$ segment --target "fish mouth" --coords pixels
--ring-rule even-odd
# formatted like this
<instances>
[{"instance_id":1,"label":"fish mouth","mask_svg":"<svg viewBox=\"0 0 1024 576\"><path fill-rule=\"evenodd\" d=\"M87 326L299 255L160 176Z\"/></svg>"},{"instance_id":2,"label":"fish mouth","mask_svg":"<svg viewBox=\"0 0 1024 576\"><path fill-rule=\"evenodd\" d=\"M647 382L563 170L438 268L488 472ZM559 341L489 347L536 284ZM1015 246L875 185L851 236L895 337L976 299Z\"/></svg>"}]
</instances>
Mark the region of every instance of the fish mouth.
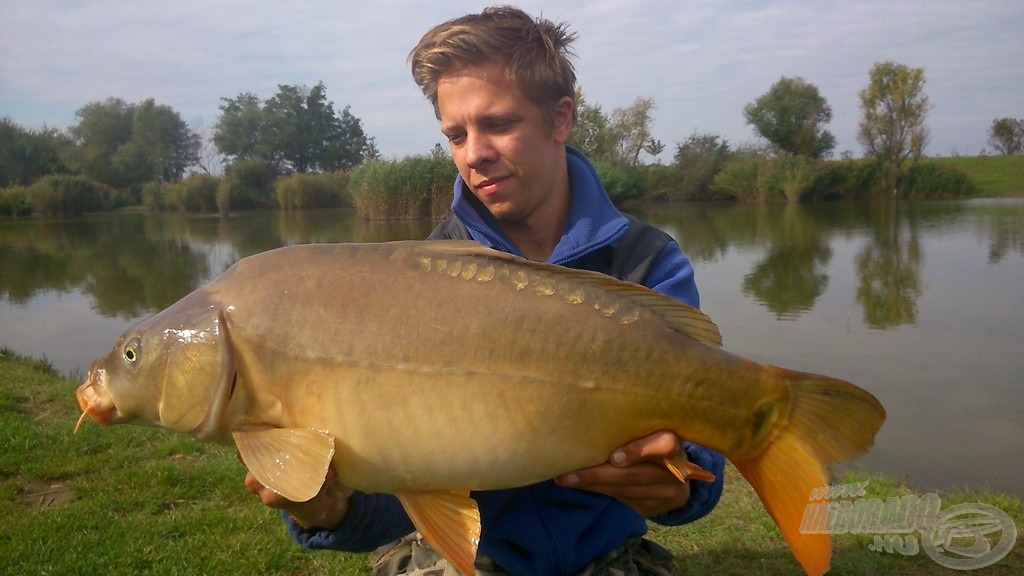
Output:
<instances>
[{"instance_id":1,"label":"fish mouth","mask_svg":"<svg viewBox=\"0 0 1024 576\"><path fill-rule=\"evenodd\" d=\"M93 366L89 372L87 379L76 391L77 402L83 411L75 426L74 432L75 434L88 416L99 425L110 425L114 423L117 413L117 409L104 384L105 374L104 369Z\"/></svg>"}]
</instances>

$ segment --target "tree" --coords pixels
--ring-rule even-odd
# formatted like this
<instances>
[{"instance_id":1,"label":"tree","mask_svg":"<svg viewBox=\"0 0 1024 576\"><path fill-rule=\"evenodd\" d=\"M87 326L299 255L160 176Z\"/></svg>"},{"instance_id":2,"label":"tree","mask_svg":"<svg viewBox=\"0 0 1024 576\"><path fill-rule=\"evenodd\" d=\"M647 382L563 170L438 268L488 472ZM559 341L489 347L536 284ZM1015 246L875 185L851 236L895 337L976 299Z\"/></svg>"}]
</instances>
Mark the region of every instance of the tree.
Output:
<instances>
[{"instance_id":1,"label":"tree","mask_svg":"<svg viewBox=\"0 0 1024 576\"><path fill-rule=\"evenodd\" d=\"M994 119L989 131L989 137L988 141L1000 154L1007 155L1020 154L1024 149L1024 119L1002 118Z\"/></svg>"},{"instance_id":2,"label":"tree","mask_svg":"<svg viewBox=\"0 0 1024 576\"><path fill-rule=\"evenodd\" d=\"M830 156L836 144L834 136L823 127L833 118L831 108L815 86L798 77L793 78L781 77L766 93L744 107L744 117L757 133L771 144L775 152L819 158Z\"/></svg>"},{"instance_id":3,"label":"tree","mask_svg":"<svg viewBox=\"0 0 1024 576\"><path fill-rule=\"evenodd\" d=\"M116 187L122 187L129 183L113 164L113 158L120 148L131 140L132 122L132 110L130 105L122 99L109 98L105 101L88 103L77 111L78 124L68 129L76 145L69 153L68 163L86 177Z\"/></svg>"},{"instance_id":4,"label":"tree","mask_svg":"<svg viewBox=\"0 0 1024 576\"><path fill-rule=\"evenodd\" d=\"M140 189L145 182L178 180L198 158L199 138L171 107L156 104L152 98L138 104L129 104L120 99L110 98L105 101L89 103L75 113L80 122L69 130L76 144L69 154L69 163L87 177L117 188Z\"/></svg>"},{"instance_id":5,"label":"tree","mask_svg":"<svg viewBox=\"0 0 1024 576\"><path fill-rule=\"evenodd\" d=\"M181 179L186 169L197 162L201 140L172 108L164 105L157 105L153 99L149 99L132 107L132 124L130 141L118 149L112 158L113 165L133 183L142 183L150 181L175 181Z\"/></svg>"},{"instance_id":6,"label":"tree","mask_svg":"<svg viewBox=\"0 0 1024 576\"><path fill-rule=\"evenodd\" d=\"M577 90L576 96L577 106L577 118L575 122L569 144L578 149L593 161L605 161L618 166L637 166L642 152L654 156L659 155L665 148L664 144L650 135L651 113L656 107L652 99L638 97L629 108L614 109L610 117L604 113L599 105L591 105L585 100L581 91Z\"/></svg>"},{"instance_id":7,"label":"tree","mask_svg":"<svg viewBox=\"0 0 1024 576\"><path fill-rule=\"evenodd\" d=\"M573 128L569 143L593 161L606 160L611 160L613 148L609 132L609 119L603 112L600 105L591 105L586 101L582 91L577 90L576 95L577 118Z\"/></svg>"},{"instance_id":8,"label":"tree","mask_svg":"<svg viewBox=\"0 0 1024 576\"><path fill-rule=\"evenodd\" d=\"M222 98L223 103L220 107L221 115L215 127L213 141L218 150L232 162L243 159L256 158L263 158L265 154L261 147L263 142L262 137L264 120L260 99L255 93L241 93L234 99Z\"/></svg>"},{"instance_id":9,"label":"tree","mask_svg":"<svg viewBox=\"0 0 1024 576\"><path fill-rule=\"evenodd\" d=\"M366 162L372 162L382 160L382 155L376 143L375 137L367 137L366 147L364 148L362 161Z\"/></svg>"},{"instance_id":10,"label":"tree","mask_svg":"<svg viewBox=\"0 0 1024 576\"><path fill-rule=\"evenodd\" d=\"M40 130L28 130L18 125L9 118L0 119L0 187L15 185L28 185L41 177L69 172L62 159L71 144L70 139L57 129L45 127Z\"/></svg>"},{"instance_id":11,"label":"tree","mask_svg":"<svg viewBox=\"0 0 1024 576\"><path fill-rule=\"evenodd\" d=\"M859 93L863 115L859 128L858 139L865 147L866 153L881 163L885 188L897 192L901 188L904 174L920 159L928 138L928 131L924 124L930 105L924 91L925 77L923 68L913 68L887 61L874 64L869 73L870 84Z\"/></svg>"},{"instance_id":12,"label":"tree","mask_svg":"<svg viewBox=\"0 0 1024 576\"><path fill-rule=\"evenodd\" d=\"M641 152L660 152L664 147L662 143L652 138L650 129L651 119L651 113L656 107L652 98L638 97L630 107L623 109L613 109L609 130L615 144L614 151L616 164L634 166L639 165L639 156Z\"/></svg>"},{"instance_id":13,"label":"tree","mask_svg":"<svg viewBox=\"0 0 1024 576\"><path fill-rule=\"evenodd\" d=\"M194 122L191 129L198 139L197 158L194 165L197 169L196 173L201 173L212 176L218 176L223 174L223 168L221 155L213 142L213 130L200 118Z\"/></svg>"},{"instance_id":14,"label":"tree","mask_svg":"<svg viewBox=\"0 0 1024 576\"><path fill-rule=\"evenodd\" d=\"M365 160L368 154L379 156L379 151L374 152L369 150L370 141L363 130L360 119L352 114L348 105L343 109L337 124L332 126L332 131L327 134L328 142L324 150L321 169L326 171L343 170L350 170Z\"/></svg>"},{"instance_id":15,"label":"tree","mask_svg":"<svg viewBox=\"0 0 1024 576\"><path fill-rule=\"evenodd\" d=\"M279 173L295 172L306 173L349 169L362 162L370 144L358 118L352 115L347 105L339 115L326 95L326 88L322 82L311 89L300 85L279 85L277 94L262 103L254 93L244 93L233 99L223 99L222 113L216 127L214 142L220 151L232 161L254 159L267 163Z\"/></svg>"}]
</instances>

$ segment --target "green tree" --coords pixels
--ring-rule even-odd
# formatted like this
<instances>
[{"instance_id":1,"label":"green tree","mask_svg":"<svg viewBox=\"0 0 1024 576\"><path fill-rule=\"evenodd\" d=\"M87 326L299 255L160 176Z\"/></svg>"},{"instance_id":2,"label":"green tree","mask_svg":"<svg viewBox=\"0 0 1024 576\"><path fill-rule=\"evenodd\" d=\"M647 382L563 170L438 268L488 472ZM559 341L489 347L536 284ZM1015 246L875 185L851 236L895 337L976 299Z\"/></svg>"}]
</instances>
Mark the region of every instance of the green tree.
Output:
<instances>
[{"instance_id":1,"label":"green tree","mask_svg":"<svg viewBox=\"0 0 1024 576\"><path fill-rule=\"evenodd\" d=\"M609 160L613 158L614 145L609 130L610 119L604 113L599 104L590 105L586 100L581 90L577 90L576 97L577 118L573 128L569 144L584 153L591 161Z\"/></svg>"},{"instance_id":2,"label":"green tree","mask_svg":"<svg viewBox=\"0 0 1024 576\"><path fill-rule=\"evenodd\" d=\"M656 108L653 99L638 97L630 107L614 109L610 116L604 113L599 104L591 104L586 101L581 91L577 90L576 96L577 106L577 116L569 144L578 149L593 161L605 161L618 166L635 166L640 164L640 154L645 153L652 156L658 156L665 148L663 143L651 136L651 112Z\"/></svg>"},{"instance_id":3,"label":"green tree","mask_svg":"<svg viewBox=\"0 0 1024 576\"><path fill-rule=\"evenodd\" d=\"M232 163L237 160L254 158L261 159L265 157L265 152L261 147L263 142L262 138L264 119L260 98L254 93L242 93L233 99L222 98L221 115L214 129L213 142L217 149Z\"/></svg>"},{"instance_id":4,"label":"green tree","mask_svg":"<svg viewBox=\"0 0 1024 576\"><path fill-rule=\"evenodd\" d=\"M378 161L383 159L380 151L376 143L375 137L368 137L366 143L366 147L364 148L362 160L365 162L369 162Z\"/></svg>"},{"instance_id":5,"label":"green tree","mask_svg":"<svg viewBox=\"0 0 1024 576\"><path fill-rule=\"evenodd\" d=\"M336 124L332 124L332 129L327 136L328 140L320 167L324 171L350 170L370 157L380 155L379 151L370 150L371 143L363 130L361 120L351 113L349 105L344 107Z\"/></svg>"},{"instance_id":6,"label":"green tree","mask_svg":"<svg viewBox=\"0 0 1024 576\"><path fill-rule=\"evenodd\" d=\"M834 136L823 127L832 119L832 109L816 87L799 77L792 78L782 77L766 93L744 107L744 117L757 133L771 144L774 150L779 153L820 158L829 157L836 144Z\"/></svg>"},{"instance_id":7,"label":"green tree","mask_svg":"<svg viewBox=\"0 0 1024 576\"><path fill-rule=\"evenodd\" d=\"M989 131L989 137L988 141L996 150L999 154L1007 155L1020 154L1024 149L1024 119L1007 118L1002 118L994 119Z\"/></svg>"},{"instance_id":8,"label":"green tree","mask_svg":"<svg viewBox=\"0 0 1024 576\"><path fill-rule=\"evenodd\" d=\"M124 175L114 166L113 159L118 150L132 139L132 106L120 98L109 98L105 101L88 103L76 112L77 124L69 129L75 144L74 148L69 151L68 162L73 168L88 178L116 187L126 187L128 182Z\"/></svg>"},{"instance_id":9,"label":"green tree","mask_svg":"<svg viewBox=\"0 0 1024 576\"><path fill-rule=\"evenodd\" d=\"M895 193L901 189L904 175L920 158L929 136L925 121L930 106L928 98L924 92L925 77L923 68L913 68L887 61L874 64L869 73L869 85L859 93L863 115L859 128L858 140L864 145L867 155L876 159L881 165L885 189L890 189Z\"/></svg>"},{"instance_id":10,"label":"green tree","mask_svg":"<svg viewBox=\"0 0 1024 576\"><path fill-rule=\"evenodd\" d=\"M199 138L171 107L156 104L152 98L138 104L129 104L120 99L110 98L105 101L88 104L76 112L79 123L69 130L76 144L69 154L69 163L87 177L117 188L139 190L145 182L179 180L187 168L198 160Z\"/></svg>"},{"instance_id":11,"label":"green tree","mask_svg":"<svg viewBox=\"0 0 1024 576\"><path fill-rule=\"evenodd\" d=\"M168 106L156 104L153 98L132 106L132 124L130 141L118 149L112 158L113 165L131 182L139 184L150 181L176 181L182 178L187 168L197 162L200 143L199 136L190 129L177 112Z\"/></svg>"},{"instance_id":12,"label":"green tree","mask_svg":"<svg viewBox=\"0 0 1024 576\"><path fill-rule=\"evenodd\" d=\"M222 113L216 127L214 142L218 149L233 162L240 160L259 160L271 166L279 173L297 172L308 173L349 169L362 162L370 144L359 119L352 114L347 106L339 114L327 98L325 85L321 82L311 89L300 85L279 85L277 94L262 103L256 95L246 92L233 99L223 99Z\"/></svg>"},{"instance_id":13,"label":"green tree","mask_svg":"<svg viewBox=\"0 0 1024 576\"><path fill-rule=\"evenodd\" d=\"M40 130L29 130L22 127L9 118L2 118L0 122L0 187L16 185L28 185L40 178L49 175L67 173L68 169L62 159L71 144L70 139L58 130L44 127Z\"/></svg>"}]
</instances>

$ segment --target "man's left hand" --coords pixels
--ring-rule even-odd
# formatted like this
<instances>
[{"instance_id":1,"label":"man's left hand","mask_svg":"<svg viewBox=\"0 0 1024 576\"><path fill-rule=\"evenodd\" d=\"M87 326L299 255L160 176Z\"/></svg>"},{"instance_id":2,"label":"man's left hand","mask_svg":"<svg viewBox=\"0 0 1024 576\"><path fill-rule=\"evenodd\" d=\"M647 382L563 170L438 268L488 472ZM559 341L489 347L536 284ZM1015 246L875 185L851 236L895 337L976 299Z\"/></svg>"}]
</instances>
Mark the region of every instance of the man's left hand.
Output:
<instances>
[{"instance_id":1,"label":"man's left hand","mask_svg":"<svg viewBox=\"0 0 1024 576\"><path fill-rule=\"evenodd\" d=\"M690 499L690 482L681 482L668 470L663 462L667 458L686 460L681 439L671 431L660 431L632 441L614 451L605 463L565 474L554 479L559 485L587 490L611 496L629 505L646 518L680 508Z\"/></svg>"}]
</instances>

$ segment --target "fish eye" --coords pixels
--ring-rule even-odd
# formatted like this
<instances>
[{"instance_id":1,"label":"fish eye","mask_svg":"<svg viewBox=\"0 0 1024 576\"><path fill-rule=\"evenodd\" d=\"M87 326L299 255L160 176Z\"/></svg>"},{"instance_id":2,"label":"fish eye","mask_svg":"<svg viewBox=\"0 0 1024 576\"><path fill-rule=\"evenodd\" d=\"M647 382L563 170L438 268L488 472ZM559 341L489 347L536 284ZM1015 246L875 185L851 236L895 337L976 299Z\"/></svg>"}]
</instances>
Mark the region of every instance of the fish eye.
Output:
<instances>
[{"instance_id":1,"label":"fish eye","mask_svg":"<svg viewBox=\"0 0 1024 576\"><path fill-rule=\"evenodd\" d=\"M134 364L139 360L141 352L141 341L139 337L134 337L125 345L122 351L123 359L130 364Z\"/></svg>"}]
</instances>

